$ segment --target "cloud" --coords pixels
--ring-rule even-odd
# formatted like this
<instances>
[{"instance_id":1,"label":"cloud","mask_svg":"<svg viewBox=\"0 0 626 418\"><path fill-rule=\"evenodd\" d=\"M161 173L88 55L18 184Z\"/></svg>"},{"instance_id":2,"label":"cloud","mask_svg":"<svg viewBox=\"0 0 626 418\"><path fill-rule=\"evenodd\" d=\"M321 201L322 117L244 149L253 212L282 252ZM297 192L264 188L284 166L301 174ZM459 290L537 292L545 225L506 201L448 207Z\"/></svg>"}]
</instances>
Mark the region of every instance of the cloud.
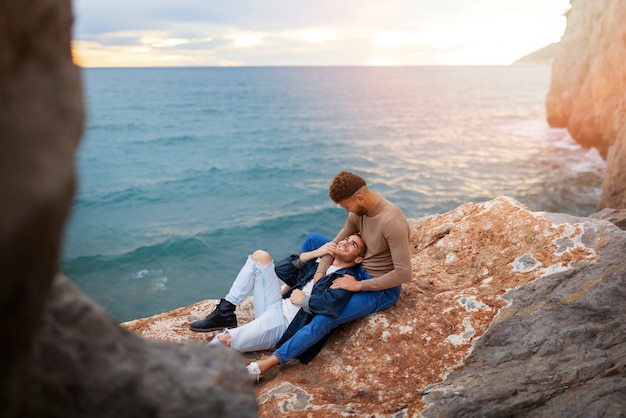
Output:
<instances>
[{"instance_id":1,"label":"cloud","mask_svg":"<svg viewBox=\"0 0 626 418\"><path fill-rule=\"evenodd\" d=\"M296 36L300 37L308 42L312 44L318 44L324 42L335 40L337 37L337 32L335 29L323 28L318 29L310 29L297 32Z\"/></svg>"},{"instance_id":2,"label":"cloud","mask_svg":"<svg viewBox=\"0 0 626 418\"><path fill-rule=\"evenodd\" d=\"M253 34L244 34L236 37L234 41L234 46L239 47L252 47L257 45L260 43L264 36L263 34L255 33Z\"/></svg>"},{"instance_id":3,"label":"cloud","mask_svg":"<svg viewBox=\"0 0 626 418\"><path fill-rule=\"evenodd\" d=\"M370 37L375 43L377 45L383 47L393 47L404 46L414 44L419 41L419 37L415 35L410 33L394 32L376 32L378 33L371 34Z\"/></svg>"},{"instance_id":4,"label":"cloud","mask_svg":"<svg viewBox=\"0 0 626 418\"><path fill-rule=\"evenodd\" d=\"M526 0L522 2L504 2L500 0L439 0L435 2L423 0L316 0L240 0L232 2L207 2L203 0L106 0L75 0L74 48L84 56L98 57L99 61L83 60L90 65L121 65L123 58L130 58L129 65L149 65L152 58L160 66L165 60L170 65L219 65L224 62L239 65L369 65L411 65L451 63L475 63L481 59L486 64L506 63L557 40L564 28L563 12L569 0ZM116 54L107 59L107 53ZM141 56L132 58L134 52Z\"/></svg>"}]
</instances>

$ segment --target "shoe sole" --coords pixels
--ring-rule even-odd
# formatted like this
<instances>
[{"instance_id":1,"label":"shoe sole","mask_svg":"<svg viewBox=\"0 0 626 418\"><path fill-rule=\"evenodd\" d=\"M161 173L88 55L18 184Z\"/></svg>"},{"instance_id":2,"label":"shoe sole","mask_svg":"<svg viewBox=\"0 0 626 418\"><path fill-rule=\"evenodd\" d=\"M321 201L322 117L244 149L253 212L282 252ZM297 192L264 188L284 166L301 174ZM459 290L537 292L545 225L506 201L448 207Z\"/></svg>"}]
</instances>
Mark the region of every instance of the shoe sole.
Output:
<instances>
[{"instance_id":1,"label":"shoe sole","mask_svg":"<svg viewBox=\"0 0 626 418\"><path fill-rule=\"evenodd\" d=\"M236 328L237 326L228 327L224 327L204 328L198 328L190 326L189 325L189 329L192 331L199 332L208 332L220 330Z\"/></svg>"}]
</instances>

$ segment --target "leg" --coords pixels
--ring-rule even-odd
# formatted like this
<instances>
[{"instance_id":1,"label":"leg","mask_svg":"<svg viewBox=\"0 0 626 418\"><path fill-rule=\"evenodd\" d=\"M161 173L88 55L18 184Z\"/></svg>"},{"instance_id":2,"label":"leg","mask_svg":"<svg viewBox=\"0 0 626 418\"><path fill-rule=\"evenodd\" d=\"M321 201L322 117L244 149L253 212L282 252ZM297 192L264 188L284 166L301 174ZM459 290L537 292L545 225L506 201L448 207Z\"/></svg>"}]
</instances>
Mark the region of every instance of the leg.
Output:
<instances>
[{"instance_id":1,"label":"leg","mask_svg":"<svg viewBox=\"0 0 626 418\"><path fill-rule=\"evenodd\" d=\"M258 250L249 257L233 283L229 292L220 302L216 309L204 319L190 323L190 330L198 332L207 332L227 328L237 328L237 319L235 313L236 306L244 300L250 293L254 292L254 301L255 316L259 316L272 304L281 300L280 282L274 271L274 267L270 254L264 251Z\"/></svg>"},{"instance_id":2,"label":"leg","mask_svg":"<svg viewBox=\"0 0 626 418\"><path fill-rule=\"evenodd\" d=\"M220 334L214 337L210 344L221 343L227 345L240 352L266 350L274 348L287 327L287 323L282 313L282 298L279 280L275 273L271 257L266 251L257 250L251 255L235 281L225 299L240 303L252 290L256 319L242 326Z\"/></svg>"},{"instance_id":3,"label":"leg","mask_svg":"<svg viewBox=\"0 0 626 418\"><path fill-rule=\"evenodd\" d=\"M360 292L353 294L349 301L336 318L326 315L316 314L310 323L301 329L273 353L279 360L280 364L283 364L289 360L299 356L339 325L346 323L365 316L374 312L386 309L396 302L400 292L400 287L380 291L374 291Z\"/></svg>"},{"instance_id":4,"label":"leg","mask_svg":"<svg viewBox=\"0 0 626 418\"><path fill-rule=\"evenodd\" d=\"M260 370L261 374L265 374L272 368L280 364L278 358L274 355L270 355L270 356L257 362L257 364Z\"/></svg>"},{"instance_id":5,"label":"leg","mask_svg":"<svg viewBox=\"0 0 626 418\"><path fill-rule=\"evenodd\" d=\"M230 336L230 347L240 352L270 350L274 348L286 330L288 325L287 321L282 313L282 302L277 302L267 308L263 314L252 321L241 326L227 331L229 335L223 336L223 340L227 340Z\"/></svg>"},{"instance_id":6,"label":"leg","mask_svg":"<svg viewBox=\"0 0 626 418\"><path fill-rule=\"evenodd\" d=\"M272 355L267 358L261 360L257 362L253 362L248 364L247 368L248 372L251 376L255 376L258 384L260 378L272 368L279 365L279 359L274 355Z\"/></svg>"},{"instance_id":7,"label":"leg","mask_svg":"<svg viewBox=\"0 0 626 418\"><path fill-rule=\"evenodd\" d=\"M252 293L256 317L260 316L270 305L281 300L280 279L275 275L274 267L271 256L266 251L258 250L251 255L233 283L230 290L224 299L235 305L240 304L246 297Z\"/></svg>"}]
</instances>

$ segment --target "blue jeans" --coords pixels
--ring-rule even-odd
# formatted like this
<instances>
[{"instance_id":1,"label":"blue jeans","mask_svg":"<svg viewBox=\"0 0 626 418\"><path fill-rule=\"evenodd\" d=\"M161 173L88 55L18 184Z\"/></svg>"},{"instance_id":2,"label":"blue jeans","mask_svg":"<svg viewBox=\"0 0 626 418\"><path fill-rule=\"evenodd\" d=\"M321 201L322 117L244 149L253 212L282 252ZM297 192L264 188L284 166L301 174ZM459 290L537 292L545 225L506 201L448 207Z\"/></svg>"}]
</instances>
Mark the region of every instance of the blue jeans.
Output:
<instances>
[{"instance_id":1,"label":"blue jeans","mask_svg":"<svg viewBox=\"0 0 626 418\"><path fill-rule=\"evenodd\" d=\"M314 316L311 322L301 329L291 338L273 353L279 359L280 365L300 355L318 341L322 339L335 328L340 325L363 317L372 313L386 309L396 303L401 291L401 285L387 290L357 292L352 295L349 301L337 317L320 314ZM311 251L331 240L319 234L309 234L302 246L302 251Z\"/></svg>"}]
</instances>

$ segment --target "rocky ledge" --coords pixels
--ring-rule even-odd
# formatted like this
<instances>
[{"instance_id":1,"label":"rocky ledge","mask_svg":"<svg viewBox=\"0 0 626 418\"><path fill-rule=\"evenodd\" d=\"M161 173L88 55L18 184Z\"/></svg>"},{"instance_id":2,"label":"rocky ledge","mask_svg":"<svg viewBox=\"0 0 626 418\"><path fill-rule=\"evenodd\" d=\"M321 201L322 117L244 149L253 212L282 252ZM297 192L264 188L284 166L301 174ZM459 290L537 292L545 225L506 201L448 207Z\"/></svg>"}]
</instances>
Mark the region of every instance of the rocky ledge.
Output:
<instances>
[{"instance_id":1,"label":"rocky ledge","mask_svg":"<svg viewBox=\"0 0 626 418\"><path fill-rule=\"evenodd\" d=\"M618 0L570 0L571 8L567 14L567 25L553 63L551 83L546 102L547 120L551 126L567 128L574 139L585 147L596 147L606 160L607 168L603 185L603 191L598 203L598 208L626 208L626 19L626 2Z\"/></svg>"},{"instance_id":2,"label":"rocky ledge","mask_svg":"<svg viewBox=\"0 0 626 418\"><path fill-rule=\"evenodd\" d=\"M307 366L294 360L268 373L255 388L261 417L287 415L291 417L388 416L452 417L457 416L569 416L624 416L626 386L626 232L615 225L624 225L626 211L608 210L584 219L562 214L532 212L513 199L502 197L483 203L468 203L448 213L412 221L413 279L405 285L399 302L389 309L336 329L323 351ZM122 326L151 339L175 341L208 341L213 335L188 332L189 316L202 316L218 302L210 300L151 317L126 323ZM238 307L240 323L252 319L250 302ZM249 353L247 357L260 357L266 353Z\"/></svg>"}]
</instances>

